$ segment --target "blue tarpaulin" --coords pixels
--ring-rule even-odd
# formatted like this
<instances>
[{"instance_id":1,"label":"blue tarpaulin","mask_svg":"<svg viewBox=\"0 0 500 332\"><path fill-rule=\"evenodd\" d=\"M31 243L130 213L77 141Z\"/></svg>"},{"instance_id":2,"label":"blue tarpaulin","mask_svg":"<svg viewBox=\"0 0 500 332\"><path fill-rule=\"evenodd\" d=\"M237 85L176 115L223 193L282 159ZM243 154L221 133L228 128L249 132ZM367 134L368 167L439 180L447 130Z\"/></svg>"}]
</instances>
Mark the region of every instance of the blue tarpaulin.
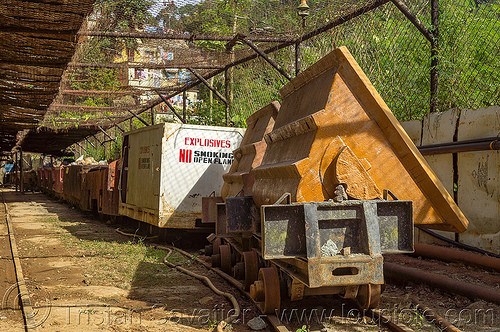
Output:
<instances>
[{"instance_id":1,"label":"blue tarpaulin","mask_svg":"<svg viewBox=\"0 0 500 332\"><path fill-rule=\"evenodd\" d=\"M5 168L6 174L8 174L12 171L14 164L5 164Z\"/></svg>"}]
</instances>

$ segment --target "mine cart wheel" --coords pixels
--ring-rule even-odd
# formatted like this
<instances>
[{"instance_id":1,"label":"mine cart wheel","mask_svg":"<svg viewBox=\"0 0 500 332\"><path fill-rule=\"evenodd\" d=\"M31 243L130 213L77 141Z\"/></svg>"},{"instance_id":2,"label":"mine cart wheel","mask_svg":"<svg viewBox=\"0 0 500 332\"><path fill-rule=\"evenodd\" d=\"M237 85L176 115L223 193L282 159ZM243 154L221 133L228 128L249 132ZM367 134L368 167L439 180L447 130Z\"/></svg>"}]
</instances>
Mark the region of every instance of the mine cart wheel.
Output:
<instances>
[{"instance_id":1,"label":"mine cart wheel","mask_svg":"<svg viewBox=\"0 0 500 332\"><path fill-rule=\"evenodd\" d=\"M211 263L212 267L220 267L221 263L221 255L219 254L215 254L211 255Z\"/></svg>"},{"instance_id":2,"label":"mine cart wheel","mask_svg":"<svg viewBox=\"0 0 500 332\"><path fill-rule=\"evenodd\" d=\"M371 309L375 308L379 305L382 289L382 285L374 284L368 284L366 285L362 285L359 287L358 294L356 298L356 302L360 309Z\"/></svg>"},{"instance_id":3,"label":"mine cart wheel","mask_svg":"<svg viewBox=\"0 0 500 332\"><path fill-rule=\"evenodd\" d=\"M213 252L214 254L218 254L219 252L219 247L221 244L221 238L217 238L213 241L212 245L213 247Z\"/></svg>"},{"instance_id":4,"label":"mine cart wheel","mask_svg":"<svg viewBox=\"0 0 500 332\"><path fill-rule=\"evenodd\" d=\"M221 269L226 273L231 274L232 270L231 257L231 247L228 245L221 245L220 244L219 249L221 260Z\"/></svg>"},{"instance_id":5,"label":"mine cart wheel","mask_svg":"<svg viewBox=\"0 0 500 332\"><path fill-rule=\"evenodd\" d=\"M211 245L205 245L205 255L208 256L212 256L210 255L214 254L213 249L213 245L209 244Z\"/></svg>"},{"instance_id":6,"label":"mine cart wheel","mask_svg":"<svg viewBox=\"0 0 500 332\"><path fill-rule=\"evenodd\" d=\"M264 299L259 304L260 311L264 314L268 314L275 313L275 311L280 309L280 285L278 271L275 267L270 267L266 268L261 268L259 271L259 275L258 279L256 283L262 282L263 286L264 295Z\"/></svg>"},{"instance_id":7,"label":"mine cart wheel","mask_svg":"<svg viewBox=\"0 0 500 332\"><path fill-rule=\"evenodd\" d=\"M244 262L239 262L234 265L233 273L233 277L238 280L244 280L245 274Z\"/></svg>"},{"instance_id":8,"label":"mine cart wheel","mask_svg":"<svg viewBox=\"0 0 500 332\"><path fill-rule=\"evenodd\" d=\"M259 268L258 259L258 254L254 251L247 251L243 253L244 271L244 286L245 290L249 290L251 285L258 279Z\"/></svg>"}]
</instances>

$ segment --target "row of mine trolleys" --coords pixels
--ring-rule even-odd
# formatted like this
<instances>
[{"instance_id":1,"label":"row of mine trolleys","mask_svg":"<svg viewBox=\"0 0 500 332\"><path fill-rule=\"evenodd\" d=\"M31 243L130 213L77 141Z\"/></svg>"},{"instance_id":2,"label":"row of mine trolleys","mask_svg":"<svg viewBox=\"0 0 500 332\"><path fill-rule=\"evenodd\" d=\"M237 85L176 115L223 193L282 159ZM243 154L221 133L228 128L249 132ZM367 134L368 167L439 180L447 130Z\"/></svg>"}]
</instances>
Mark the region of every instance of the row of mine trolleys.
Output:
<instances>
[{"instance_id":1,"label":"row of mine trolleys","mask_svg":"<svg viewBox=\"0 0 500 332\"><path fill-rule=\"evenodd\" d=\"M112 216L123 215L165 229L216 229L205 249L213 264L240 281L264 313L272 313L280 307L281 298L287 295L292 300L301 300L304 296L337 294L356 301L360 308L366 309L378 306L383 285L383 254L413 252L413 226L417 226L463 233L468 222L346 48L341 47L323 58L292 80L280 90L282 105L274 101L247 118L247 129L171 124L161 124L128 132L124 135L121 163L117 161L107 166L72 166L40 169L39 185L81 208Z\"/></svg>"}]
</instances>

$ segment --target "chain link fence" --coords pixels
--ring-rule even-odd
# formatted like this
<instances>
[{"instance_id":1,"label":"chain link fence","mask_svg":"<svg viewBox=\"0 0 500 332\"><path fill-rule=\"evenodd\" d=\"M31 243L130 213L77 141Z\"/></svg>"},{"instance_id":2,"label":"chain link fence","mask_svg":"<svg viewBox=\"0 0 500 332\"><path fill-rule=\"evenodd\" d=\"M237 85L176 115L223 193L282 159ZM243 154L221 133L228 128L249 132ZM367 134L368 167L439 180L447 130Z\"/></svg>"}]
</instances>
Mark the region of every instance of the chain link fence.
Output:
<instances>
[{"instance_id":1,"label":"chain link fence","mask_svg":"<svg viewBox=\"0 0 500 332\"><path fill-rule=\"evenodd\" d=\"M188 123L226 126L226 104L203 84L193 84L198 80L188 68L209 79L210 84L229 100L228 126L244 126L247 117L272 101L280 99L278 90L289 81L260 56L227 69L226 65L256 54L247 44L235 38L237 33L246 36L262 50L288 42L288 46L270 53L269 57L281 66L290 77L296 76L296 49L292 41L330 22L380 1L376 0L352 1L327 1L309 0L310 16L303 22L297 14L298 1L286 0L204 0L161 1L139 0L100 0L81 31L79 47L64 76L60 94L53 103L44 123L48 126L70 126L120 123L131 117L130 110L139 113L151 124L150 110L171 114L162 121L180 121L158 97L159 92L168 99L180 115L184 107L178 103L186 86L195 94L186 110ZM337 47L346 46L399 120L420 119L431 110L431 44L391 0L384 4L300 43L300 68L306 68ZM436 70L439 76L436 111L444 111L451 108L472 109L500 104L499 54L500 46L500 0L439 0L438 27L431 25L431 0L403 1L410 11L430 31L439 30ZM145 125L134 117L133 127ZM226 94L225 87L227 80L230 87Z\"/></svg>"},{"instance_id":2,"label":"chain link fence","mask_svg":"<svg viewBox=\"0 0 500 332\"><path fill-rule=\"evenodd\" d=\"M337 47L344 45L348 48L397 118L401 120L420 119L430 111L430 90L431 46L429 42L416 28L391 2L379 8L353 19L346 23L301 44L301 67L306 68ZM473 109L500 104L500 94L500 6L498 1L484 2L440 0L439 5L439 64L437 68L439 74L438 111L445 111L452 108ZM244 117L278 97L277 88L287 82L280 75L262 60L255 61L246 68L237 69L237 77L243 81L248 80L249 84L238 84L237 91L238 96L233 109L234 114ZM406 3L412 13L416 16L430 29L430 1L407 1ZM294 70L294 48L288 47L285 54L281 53L271 55L292 74ZM254 75L249 74L249 66L254 69ZM253 108L246 106L251 104L250 99L254 104Z\"/></svg>"}]
</instances>

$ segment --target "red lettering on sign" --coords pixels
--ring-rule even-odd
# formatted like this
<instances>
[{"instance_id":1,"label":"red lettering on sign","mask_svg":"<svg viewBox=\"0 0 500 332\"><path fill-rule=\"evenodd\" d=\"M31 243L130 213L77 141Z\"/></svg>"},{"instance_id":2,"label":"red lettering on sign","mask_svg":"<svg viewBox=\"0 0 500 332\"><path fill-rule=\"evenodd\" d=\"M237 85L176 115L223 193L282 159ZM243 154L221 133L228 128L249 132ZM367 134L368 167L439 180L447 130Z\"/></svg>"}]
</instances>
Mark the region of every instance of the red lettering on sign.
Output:
<instances>
[{"instance_id":1,"label":"red lettering on sign","mask_svg":"<svg viewBox=\"0 0 500 332\"><path fill-rule=\"evenodd\" d=\"M184 139L185 145L190 146L210 147L223 148L227 148L227 149L231 148L231 142L232 141L228 140L210 139L194 138L187 137Z\"/></svg>"},{"instance_id":2,"label":"red lettering on sign","mask_svg":"<svg viewBox=\"0 0 500 332\"><path fill-rule=\"evenodd\" d=\"M179 162L190 163L192 162L192 150L182 149L178 150L180 151L179 158Z\"/></svg>"}]
</instances>

